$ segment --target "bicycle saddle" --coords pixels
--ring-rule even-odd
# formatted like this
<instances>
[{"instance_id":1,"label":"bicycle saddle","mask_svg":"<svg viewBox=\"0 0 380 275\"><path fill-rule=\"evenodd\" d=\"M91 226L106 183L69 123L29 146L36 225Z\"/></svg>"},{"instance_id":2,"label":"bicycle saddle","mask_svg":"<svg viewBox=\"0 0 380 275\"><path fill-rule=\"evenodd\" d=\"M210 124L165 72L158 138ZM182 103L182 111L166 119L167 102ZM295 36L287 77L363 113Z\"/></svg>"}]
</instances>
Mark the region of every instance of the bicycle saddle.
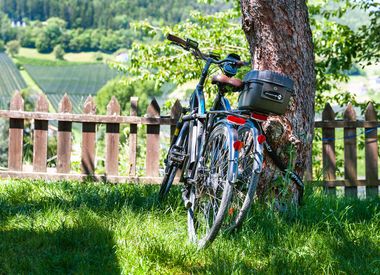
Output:
<instances>
[{"instance_id":1,"label":"bicycle saddle","mask_svg":"<svg viewBox=\"0 0 380 275\"><path fill-rule=\"evenodd\" d=\"M243 82L237 78L229 77L223 74L221 74L213 76L212 80L212 84L222 85L223 86L225 85L236 88L242 88L243 86Z\"/></svg>"}]
</instances>

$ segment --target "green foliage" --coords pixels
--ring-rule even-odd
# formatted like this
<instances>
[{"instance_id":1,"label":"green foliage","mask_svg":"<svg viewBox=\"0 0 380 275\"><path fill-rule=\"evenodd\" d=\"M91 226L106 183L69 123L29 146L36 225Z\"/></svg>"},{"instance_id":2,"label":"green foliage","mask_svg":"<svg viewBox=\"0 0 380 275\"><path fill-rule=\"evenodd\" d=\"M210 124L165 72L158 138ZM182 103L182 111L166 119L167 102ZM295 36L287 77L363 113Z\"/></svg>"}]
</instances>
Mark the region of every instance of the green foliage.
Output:
<instances>
[{"instance_id":1,"label":"green foliage","mask_svg":"<svg viewBox=\"0 0 380 275\"><path fill-rule=\"evenodd\" d=\"M243 60L249 60L249 54L248 46L241 28L240 23L236 22L237 12L231 11L218 13L208 16L203 15L197 12L192 12L189 19L172 27L164 27L160 28L153 26L146 21L134 24L134 27L144 32L147 36L156 38L150 43L134 42L131 51L131 62L124 64L115 63L114 66L132 75L132 80L155 80L158 87L169 81L178 84L182 84L190 80L200 77L202 63L196 61L194 57L189 53L174 47L166 41L163 41L163 37L168 33L173 33L185 37L191 38L199 42L201 50L207 53L211 51L220 52L224 56L232 52L240 54Z\"/></svg>"},{"instance_id":2,"label":"green foliage","mask_svg":"<svg viewBox=\"0 0 380 275\"><path fill-rule=\"evenodd\" d=\"M58 45L61 41L61 37L63 34L65 30L66 22L63 20L58 18L52 17L47 20L43 26L39 28L38 36L37 36L35 41L35 45L39 53L50 53L56 45Z\"/></svg>"},{"instance_id":3,"label":"green foliage","mask_svg":"<svg viewBox=\"0 0 380 275\"><path fill-rule=\"evenodd\" d=\"M214 9L202 4L198 4L197 1L175 0L160 0L148 2L145 0L131 0L127 1L119 0L95 0L89 1L67 0L51 0L47 1L35 0L22 1L18 0L2 0L0 3L0 10L4 11L13 21L19 21L24 19L44 21L52 17L58 17L64 20L68 23L68 28L110 28L114 29L127 28L130 22L143 19L158 20L169 23L181 21L188 16L188 11L197 8L207 11L211 11ZM226 4L219 4L220 7Z\"/></svg>"},{"instance_id":4,"label":"green foliage","mask_svg":"<svg viewBox=\"0 0 380 275\"><path fill-rule=\"evenodd\" d=\"M60 60L64 60L64 56L65 52L61 45L56 45L54 48L54 54L56 59Z\"/></svg>"},{"instance_id":5,"label":"green foliage","mask_svg":"<svg viewBox=\"0 0 380 275\"><path fill-rule=\"evenodd\" d=\"M355 63L364 61L363 65L369 64L370 55L376 62L376 52L380 52L380 44L376 44L378 39L378 4L369 0L366 5L356 5L352 2L348 1L331 6L331 1L324 0L309 2L310 21L313 32L313 38L315 47L317 80L316 111L320 112L324 107L325 101L334 104L345 105L350 101L357 105L353 94L347 93L332 93L337 90L337 83L348 80L348 73ZM183 37L188 37L198 41L203 51L214 50L220 51L223 55L229 52L236 52L242 55L245 60L249 59L248 46L240 24L237 20L239 13L235 11L228 11L209 16L193 12L187 21L171 27L157 27L150 24L146 21L133 25L133 27L143 32L148 37L154 38L152 43L141 43L137 42L132 45L131 56L131 62L127 64L114 64L117 68L130 74L137 80L148 79L155 80L158 86L168 81L180 84L192 79L197 79L200 74L200 66L191 55L181 49L177 50L163 40L166 33L173 33ZM368 13L370 25L357 26L355 31L343 23L337 22L352 8L361 8ZM364 46L367 40L366 36L371 37L373 48Z\"/></svg>"},{"instance_id":6,"label":"green foliage","mask_svg":"<svg viewBox=\"0 0 380 275\"><path fill-rule=\"evenodd\" d=\"M20 45L19 41L15 40L11 40L13 41L9 41L6 46L7 46L7 50L10 55L13 56L17 55L19 51Z\"/></svg>"},{"instance_id":7,"label":"green foliage","mask_svg":"<svg viewBox=\"0 0 380 275\"><path fill-rule=\"evenodd\" d=\"M4 42L3 40L0 40L0 53L4 52L5 51L5 47Z\"/></svg>"},{"instance_id":8,"label":"green foliage","mask_svg":"<svg viewBox=\"0 0 380 275\"><path fill-rule=\"evenodd\" d=\"M221 234L207 250L199 251L187 241L186 213L181 201L180 188L174 186L166 205L157 205L156 200L158 186L146 185L117 185L63 181L59 182L5 180L0 183L0 269L5 274L44 273L123 274L127 273L144 274L252 274L324 274L329 273L378 274L380 270L379 232L380 228L379 199L365 200L335 199L316 193L307 195L305 204L296 215L273 213L265 205L255 204L241 230L235 234Z\"/></svg>"},{"instance_id":9,"label":"green foliage","mask_svg":"<svg viewBox=\"0 0 380 275\"><path fill-rule=\"evenodd\" d=\"M118 77L111 80L105 85L100 89L96 96L96 100L98 112L102 114L106 114L106 109L109 102L114 95L116 97L121 107L122 112L126 115L128 115L130 110L130 97L135 96L139 98L139 114L145 115L146 109L152 97L158 96L162 93L156 89L153 81L146 81L136 82L131 85L126 77Z\"/></svg>"},{"instance_id":10,"label":"green foliage","mask_svg":"<svg viewBox=\"0 0 380 275\"><path fill-rule=\"evenodd\" d=\"M0 12L0 38L6 42L16 39L17 33L16 29L14 28L12 28L11 21L7 15L1 11ZM1 1L0 4L1 6Z\"/></svg>"}]
</instances>

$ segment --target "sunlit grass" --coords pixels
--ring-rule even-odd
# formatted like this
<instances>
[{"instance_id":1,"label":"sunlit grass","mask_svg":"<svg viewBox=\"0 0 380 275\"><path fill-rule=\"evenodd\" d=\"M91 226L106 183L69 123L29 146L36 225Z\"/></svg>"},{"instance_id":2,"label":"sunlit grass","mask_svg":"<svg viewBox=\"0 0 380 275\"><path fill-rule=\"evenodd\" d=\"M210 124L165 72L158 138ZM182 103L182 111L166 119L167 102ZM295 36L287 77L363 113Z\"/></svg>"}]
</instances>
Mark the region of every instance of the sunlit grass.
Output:
<instances>
[{"instance_id":1,"label":"sunlit grass","mask_svg":"<svg viewBox=\"0 0 380 275\"><path fill-rule=\"evenodd\" d=\"M155 198L159 186L115 185L94 183L26 181L9 180L0 182L0 273L9 274L65 274L69 273L124 274L131 273L144 274L182 274L193 273L228 274L263 273L278 274L289 273L318 274L323 273L378 274L380 270L380 199L369 200L335 199L316 192L306 196L305 204L299 211L286 214L272 213L266 205L255 205L242 230L234 234L221 234L208 250L199 251L187 241L186 222L186 212L181 204L179 189L174 189L166 205L159 205Z\"/></svg>"}]
</instances>

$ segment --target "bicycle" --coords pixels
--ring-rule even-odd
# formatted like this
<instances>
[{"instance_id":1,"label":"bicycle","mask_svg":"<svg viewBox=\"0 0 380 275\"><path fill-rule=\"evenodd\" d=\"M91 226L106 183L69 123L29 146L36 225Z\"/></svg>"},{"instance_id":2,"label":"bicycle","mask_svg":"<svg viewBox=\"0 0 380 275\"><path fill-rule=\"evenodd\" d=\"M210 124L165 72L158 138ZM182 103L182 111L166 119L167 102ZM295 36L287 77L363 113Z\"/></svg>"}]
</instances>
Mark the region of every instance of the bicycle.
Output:
<instances>
[{"instance_id":1,"label":"bicycle","mask_svg":"<svg viewBox=\"0 0 380 275\"><path fill-rule=\"evenodd\" d=\"M206 55L199 50L197 42L190 39L184 40L173 35L168 35L167 39L186 50L191 52L197 58L206 61L198 84L190 99L189 108L185 110L178 121L168 154L165 160L166 165L165 174L159 192L159 199L162 200L167 196L178 170L182 170L181 180L184 184L182 198L188 211L188 231L190 240L196 243L201 248L205 247L213 241L223 225L228 231L240 227L252 203L263 162L263 148L271 149L262 131L260 121L263 117L243 108L236 110L232 110L229 101L224 97L228 86L235 92L244 93L244 83L233 77L241 66L247 65L237 54L231 54L221 61L215 54ZM210 111L206 111L203 89L211 64L218 65L224 74L213 77L212 83L218 85L218 91Z\"/></svg>"}]
</instances>

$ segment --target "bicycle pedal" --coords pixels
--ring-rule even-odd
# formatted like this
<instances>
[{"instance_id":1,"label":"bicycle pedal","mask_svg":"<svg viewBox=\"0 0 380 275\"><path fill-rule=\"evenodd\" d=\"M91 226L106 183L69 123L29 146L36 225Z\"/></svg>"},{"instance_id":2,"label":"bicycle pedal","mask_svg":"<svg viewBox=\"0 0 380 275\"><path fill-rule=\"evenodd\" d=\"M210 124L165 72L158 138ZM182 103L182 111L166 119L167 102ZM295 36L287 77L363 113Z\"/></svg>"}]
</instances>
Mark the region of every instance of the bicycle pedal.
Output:
<instances>
[{"instance_id":1,"label":"bicycle pedal","mask_svg":"<svg viewBox=\"0 0 380 275\"><path fill-rule=\"evenodd\" d=\"M198 173L202 175L208 174L210 171L210 170L204 167L200 168L199 167Z\"/></svg>"}]
</instances>

